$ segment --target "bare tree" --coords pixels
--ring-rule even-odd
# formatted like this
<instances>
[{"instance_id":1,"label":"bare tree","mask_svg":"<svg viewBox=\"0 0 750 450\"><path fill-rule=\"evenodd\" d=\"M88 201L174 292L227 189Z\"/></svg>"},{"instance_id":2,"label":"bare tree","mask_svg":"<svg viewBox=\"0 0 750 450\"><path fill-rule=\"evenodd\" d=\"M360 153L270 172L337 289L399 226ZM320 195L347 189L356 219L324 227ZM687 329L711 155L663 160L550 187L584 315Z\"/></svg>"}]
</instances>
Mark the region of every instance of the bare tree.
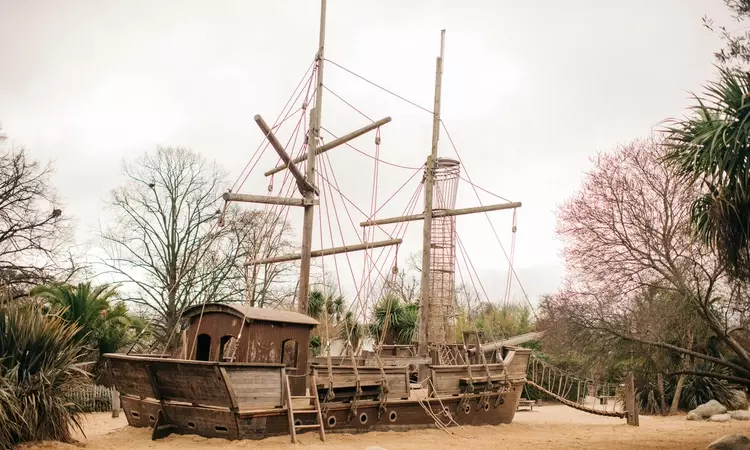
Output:
<instances>
[{"instance_id":1,"label":"bare tree","mask_svg":"<svg viewBox=\"0 0 750 450\"><path fill-rule=\"evenodd\" d=\"M240 252L236 246L218 254L213 245L222 235L223 231L216 226L220 211L220 187L224 174L219 167L190 150L179 148L158 148L155 152L147 153L124 165L126 180L123 185L112 191L109 205L116 215L111 225L102 229L101 233L108 258L102 262L118 280L131 288L129 300L151 313L155 318L154 330L161 340L174 330L182 312L186 307L205 301L229 301L234 292L226 289L224 283L231 275Z\"/></svg>"},{"instance_id":2,"label":"bare tree","mask_svg":"<svg viewBox=\"0 0 750 450\"><path fill-rule=\"evenodd\" d=\"M708 249L699 242L691 232L690 207L695 186L683 182L661 163L664 150L658 139L650 138L622 146L612 153L599 155L594 162L594 169L587 174L581 190L560 208L558 232L564 241L564 255L569 275L566 288L557 296L557 313L563 313L578 325L610 337L677 352L730 368L740 375L742 382L750 385L750 355L732 333L732 328L738 325L739 316L735 312L745 301L739 296L733 294L723 266ZM647 289L658 289L673 293L737 358L739 364L686 348L685 342L673 344L655 326L653 320L641 320L644 314L658 314L658 309L644 310L641 293Z\"/></svg>"},{"instance_id":3,"label":"bare tree","mask_svg":"<svg viewBox=\"0 0 750 450\"><path fill-rule=\"evenodd\" d=\"M227 210L226 229L216 246L214 260L227 258L237 252L232 270L226 281L227 296L244 301L250 306L263 307L278 307L293 299L298 278L295 263L289 262L258 265L246 267L245 263L250 260L273 257L278 255L294 253L294 247L290 241L292 230L291 226L282 216L281 211L255 210L240 212L235 208Z\"/></svg>"},{"instance_id":4,"label":"bare tree","mask_svg":"<svg viewBox=\"0 0 750 450\"><path fill-rule=\"evenodd\" d=\"M49 181L52 170L49 164L43 165L29 158L25 149L8 144L0 129L0 280L4 297L13 298L27 294L29 286L52 281L65 281L80 268L72 258L66 259L70 251L71 228L68 220L63 217L61 206Z\"/></svg>"}]
</instances>

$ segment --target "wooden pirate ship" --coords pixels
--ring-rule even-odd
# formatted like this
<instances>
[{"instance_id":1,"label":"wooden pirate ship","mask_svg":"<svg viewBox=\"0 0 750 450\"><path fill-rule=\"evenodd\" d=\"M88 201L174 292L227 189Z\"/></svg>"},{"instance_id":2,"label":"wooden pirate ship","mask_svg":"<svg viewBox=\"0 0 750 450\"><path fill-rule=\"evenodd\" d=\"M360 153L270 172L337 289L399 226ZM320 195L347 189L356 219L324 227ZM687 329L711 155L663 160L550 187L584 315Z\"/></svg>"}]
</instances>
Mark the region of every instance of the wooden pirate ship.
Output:
<instances>
[{"instance_id":1,"label":"wooden pirate ship","mask_svg":"<svg viewBox=\"0 0 750 450\"><path fill-rule=\"evenodd\" d=\"M381 119L323 145L320 140L323 90L326 1L322 0L319 49L313 65L314 101L303 100L302 114L309 116L309 130L300 156L290 155L262 116L254 119L283 164L267 172L266 176L286 170L302 197L248 195L229 192L223 196L227 202L246 202L303 209L302 247L299 254L248 261L249 268L295 260L300 260L297 312L234 305L198 304L182 312L187 328L182 331L183 347L171 357L106 354L107 364L130 426L152 428L154 439L172 432L233 439L259 439L267 436L289 434L295 442L297 433L316 430L324 441L326 432L342 430L405 429L423 426L480 425L512 422L526 379L530 350L500 345L483 345L479 333L464 337L464 342L456 343L454 317L455 216L467 214L517 208L521 203L507 203L469 208L455 208L455 189L460 169L459 161L438 157L443 41L437 63L431 152L421 169L424 194L424 212L383 219L370 217L359 225L364 228L423 221L423 242L418 336L414 345L393 345L380 340L370 352L348 345L344 355L331 355L311 357L309 347L311 330L323 324L307 315L312 258L398 246L403 239L393 238L312 251L314 214L320 207L321 188L316 181L316 164L324 153L387 124L391 118Z\"/></svg>"}]
</instances>

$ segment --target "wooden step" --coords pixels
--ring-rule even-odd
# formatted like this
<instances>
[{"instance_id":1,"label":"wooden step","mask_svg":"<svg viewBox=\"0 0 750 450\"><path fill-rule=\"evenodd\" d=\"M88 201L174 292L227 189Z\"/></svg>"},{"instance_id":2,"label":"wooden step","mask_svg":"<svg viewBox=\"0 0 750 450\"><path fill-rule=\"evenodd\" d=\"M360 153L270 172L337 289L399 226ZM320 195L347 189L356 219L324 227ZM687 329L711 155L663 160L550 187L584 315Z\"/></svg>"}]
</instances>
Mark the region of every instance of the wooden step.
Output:
<instances>
[{"instance_id":1,"label":"wooden step","mask_svg":"<svg viewBox=\"0 0 750 450\"><path fill-rule=\"evenodd\" d=\"M297 414L316 414L318 410L314 409L295 409L294 412L295 416Z\"/></svg>"},{"instance_id":2,"label":"wooden step","mask_svg":"<svg viewBox=\"0 0 750 450\"><path fill-rule=\"evenodd\" d=\"M322 426L319 424L305 424L301 425L295 425L295 428L298 429L311 429L316 428L314 429L318 429Z\"/></svg>"},{"instance_id":3,"label":"wooden step","mask_svg":"<svg viewBox=\"0 0 750 450\"><path fill-rule=\"evenodd\" d=\"M292 401L293 400L300 399L312 399L315 397L311 395L306 395L304 396L291 396Z\"/></svg>"}]
</instances>

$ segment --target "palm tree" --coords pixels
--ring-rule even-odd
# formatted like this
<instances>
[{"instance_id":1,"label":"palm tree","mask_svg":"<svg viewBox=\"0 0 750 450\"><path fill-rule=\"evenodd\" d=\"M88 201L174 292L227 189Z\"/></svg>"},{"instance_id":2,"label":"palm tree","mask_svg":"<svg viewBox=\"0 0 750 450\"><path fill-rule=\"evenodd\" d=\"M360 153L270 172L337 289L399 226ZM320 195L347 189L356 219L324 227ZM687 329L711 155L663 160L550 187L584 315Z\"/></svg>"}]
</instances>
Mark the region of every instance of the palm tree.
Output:
<instances>
[{"instance_id":1,"label":"palm tree","mask_svg":"<svg viewBox=\"0 0 750 450\"><path fill-rule=\"evenodd\" d=\"M690 181L699 182L700 192L692 203L692 220L696 231L702 239L716 250L720 258L727 264L730 274L739 279L750 280L750 185L750 81L750 73L722 68L718 81L709 83L702 97L694 96L697 104L691 107L692 114L683 120L672 119L667 129L668 137L665 142L668 148L665 160L674 167L678 173Z\"/></svg>"},{"instance_id":2,"label":"palm tree","mask_svg":"<svg viewBox=\"0 0 750 450\"><path fill-rule=\"evenodd\" d=\"M134 328L137 333L144 328L142 323L130 317L126 305L120 301L114 302L118 299L117 286L103 285L93 287L89 281L75 286L64 284L43 285L37 287L31 291L31 295L44 299L52 312L57 314L65 320L78 326L78 331L75 338L91 348L97 349L100 354L117 351L127 344L131 335L130 330Z\"/></svg>"}]
</instances>

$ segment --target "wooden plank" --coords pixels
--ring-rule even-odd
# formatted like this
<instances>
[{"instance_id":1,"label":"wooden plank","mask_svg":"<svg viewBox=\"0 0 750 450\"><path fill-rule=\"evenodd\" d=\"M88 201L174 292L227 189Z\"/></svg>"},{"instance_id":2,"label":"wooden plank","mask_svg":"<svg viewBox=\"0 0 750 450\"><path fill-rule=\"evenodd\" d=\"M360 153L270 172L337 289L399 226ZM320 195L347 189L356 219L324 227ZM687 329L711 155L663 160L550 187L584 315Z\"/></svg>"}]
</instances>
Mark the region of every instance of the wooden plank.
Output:
<instances>
[{"instance_id":1,"label":"wooden plank","mask_svg":"<svg viewBox=\"0 0 750 450\"><path fill-rule=\"evenodd\" d=\"M289 427L289 431L291 436L291 441L293 444L297 444L296 433L295 420L289 384L288 375L284 375L283 379L285 380L283 388L284 394L286 399L285 404L287 411Z\"/></svg>"},{"instance_id":2,"label":"wooden plank","mask_svg":"<svg viewBox=\"0 0 750 450\"><path fill-rule=\"evenodd\" d=\"M325 434L323 418L318 395L315 395L317 385L315 375L311 373L309 386L311 394L313 392L314 405L316 412L317 420L319 427L319 436L321 441L325 442Z\"/></svg>"},{"instance_id":3,"label":"wooden plank","mask_svg":"<svg viewBox=\"0 0 750 450\"><path fill-rule=\"evenodd\" d=\"M291 162L290 158L283 146L277 139L272 130L260 115L257 115L253 118L268 140L271 145L285 164L287 164L291 174L293 175L296 181L300 192L304 195L308 192L314 192L318 195L318 190L311 184L299 170L295 164Z\"/></svg>"},{"instance_id":4,"label":"wooden plank","mask_svg":"<svg viewBox=\"0 0 750 450\"><path fill-rule=\"evenodd\" d=\"M224 193L222 197L226 201L266 204L303 207L309 204L318 205L320 200L314 199L311 204L307 199L301 198L293 198L274 196L266 196L242 194L230 193Z\"/></svg>"},{"instance_id":5,"label":"wooden plank","mask_svg":"<svg viewBox=\"0 0 750 450\"><path fill-rule=\"evenodd\" d=\"M229 377L227 373L225 368L217 367L217 371L219 376L223 379L225 385L231 402L232 409L238 409L238 402L232 386L229 381Z\"/></svg>"},{"instance_id":6,"label":"wooden plank","mask_svg":"<svg viewBox=\"0 0 750 450\"><path fill-rule=\"evenodd\" d=\"M165 405L163 410L167 423L176 427L184 432L201 435L206 437L230 439L239 439L239 428L233 411L225 410L211 409L179 405L169 403Z\"/></svg>"},{"instance_id":7,"label":"wooden plank","mask_svg":"<svg viewBox=\"0 0 750 450\"><path fill-rule=\"evenodd\" d=\"M236 397L239 409L256 409L270 407L278 407L283 406L282 377L283 367L273 368L257 368L251 369L226 367L228 384L231 385Z\"/></svg>"}]
</instances>

